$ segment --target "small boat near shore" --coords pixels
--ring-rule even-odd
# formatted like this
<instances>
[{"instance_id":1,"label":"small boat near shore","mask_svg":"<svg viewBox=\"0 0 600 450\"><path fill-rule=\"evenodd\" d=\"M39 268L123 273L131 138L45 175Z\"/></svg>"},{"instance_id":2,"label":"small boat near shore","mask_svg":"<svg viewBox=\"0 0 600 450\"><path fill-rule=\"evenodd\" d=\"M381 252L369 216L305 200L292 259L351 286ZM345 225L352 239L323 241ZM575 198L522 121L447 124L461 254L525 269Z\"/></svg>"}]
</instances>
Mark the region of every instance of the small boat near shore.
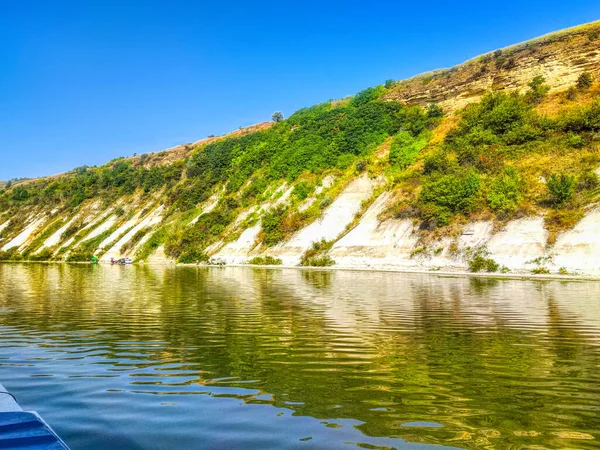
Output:
<instances>
[{"instance_id":1,"label":"small boat near shore","mask_svg":"<svg viewBox=\"0 0 600 450\"><path fill-rule=\"evenodd\" d=\"M126 265L133 264L133 260L129 258L121 258L117 259L111 258L110 262L111 264Z\"/></svg>"}]
</instances>

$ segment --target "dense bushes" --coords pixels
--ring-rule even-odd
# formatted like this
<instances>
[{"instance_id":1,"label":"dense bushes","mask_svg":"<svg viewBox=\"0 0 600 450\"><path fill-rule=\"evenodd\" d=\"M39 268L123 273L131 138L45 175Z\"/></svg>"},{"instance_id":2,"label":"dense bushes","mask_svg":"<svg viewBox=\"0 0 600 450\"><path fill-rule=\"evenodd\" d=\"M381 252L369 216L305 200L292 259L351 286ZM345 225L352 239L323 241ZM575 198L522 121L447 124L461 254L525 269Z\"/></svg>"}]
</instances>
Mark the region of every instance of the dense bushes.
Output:
<instances>
[{"instance_id":1,"label":"dense bushes","mask_svg":"<svg viewBox=\"0 0 600 450\"><path fill-rule=\"evenodd\" d=\"M252 258L248 263L248 264L255 265L279 265L283 264L281 259L270 256L258 257L259 256Z\"/></svg>"},{"instance_id":2,"label":"dense bushes","mask_svg":"<svg viewBox=\"0 0 600 450\"><path fill-rule=\"evenodd\" d=\"M315 172L330 167L346 168L358 156L368 154L387 137L403 130L416 137L427 128L429 121L424 111L417 107L406 107L397 102L385 102L378 100L380 93L377 87L358 93L349 103L334 106L331 102L301 109L287 119L268 130L239 137L229 138L211 143L198 151L187 164L188 177L205 177L210 185L219 182L227 183L228 192L237 191L255 171L262 169L267 180L286 178L293 181L303 171Z\"/></svg>"},{"instance_id":3,"label":"dense bushes","mask_svg":"<svg viewBox=\"0 0 600 450\"><path fill-rule=\"evenodd\" d=\"M487 196L488 203L491 209L498 212L507 212L515 210L522 198L522 194L524 186L524 182L522 178L514 167L507 167L502 175L492 181Z\"/></svg>"},{"instance_id":4,"label":"dense bushes","mask_svg":"<svg viewBox=\"0 0 600 450\"><path fill-rule=\"evenodd\" d=\"M100 197L108 198L132 193L137 189L141 189L146 193L166 185L171 186L180 180L183 167L181 162L163 166L155 166L148 169L141 167L136 167L132 161L118 160L104 166L96 168L80 167L63 176L27 182L26 186L16 186L6 192L3 197L13 203L45 204L43 205L64 203L68 207L75 207L88 199Z\"/></svg>"},{"instance_id":5,"label":"dense bushes","mask_svg":"<svg viewBox=\"0 0 600 450\"><path fill-rule=\"evenodd\" d=\"M313 242L311 247L305 251L301 258L300 264L301 266L318 267L327 267L335 264L335 261L330 256L326 254L331 248L333 245L333 241L327 241L324 239L317 242Z\"/></svg>"},{"instance_id":6,"label":"dense bushes","mask_svg":"<svg viewBox=\"0 0 600 450\"><path fill-rule=\"evenodd\" d=\"M389 160L391 164L403 170L417 161L420 152L427 144L429 137L429 132L423 132L416 137L407 131L400 131L393 139L390 147Z\"/></svg>"},{"instance_id":7,"label":"dense bushes","mask_svg":"<svg viewBox=\"0 0 600 450\"><path fill-rule=\"evenodd\" d=\"M475 256L468 262L469 270L472 272L480 272L484 271L489 272L497 272L499 268L498 263L494 260L490 258L486 258L485 255L480 254Z\"/></svg>"},{"instance_id":8,"label":"dense bushes","mask_svg":"<svg viewBox=\"0 0 600 450\"><path fill-rule=\"evenodd\" d=\"M428 150L423 162L423 171L419 178L422 189L419 195L408 201L402 201L406 210L418 210L426 228L447 225L455 214L481 211L487 208L505 217L518 210L525 211L532 200L540 206L547 206L546 199L536 186L541 175L548 178L547 187L553 206L562 207L574 197L577 189L591 191L597 187L590 160L578 169L579 185L573 174L575 168L563 165L567 173L548 177L546 167L537 167L531 160L522 174L517 168L524 156L535 152L554 153L563 160L566 152L586 152L586 147L597 139L595 133L600 130L600 99L595 99L589 103L562 111L553 119L539 115L533 107L548 93L542 78L535 78L530 84L530 90L524 96L517 93L488 93L477 103L470 104L462 111L457 126L447 134L442 144ZM411 151L399 152L400 144L409 145L411 140L400 132L394 139L390 153L390 162L398 161L398 155L410 155ZM573 161L580 161L574 154Z\"/></svg>"},{"instance_id":9,"label":"dense bushes","mask_svg":"<svg viewBox=\"0 0 600 450\"><path fill-rule=\"evenodd\" d=\"M282 240L284 236L283 223L287 210L287 206L281 205L266 212L262 220L263 241L267 246L271 246Z\"/></svg>"},{"instance_id":10,"label":"dense bushes","mask_svg":"<svg viewBox=\"0 0 600 450\"><path fill-rule=\"evenodd\" d=\"M524 99L530 103L535 104L540 103L545 96L546 96L550 89L545 83L545 80L543 76L537 76L532 79L528 85L530 89L526 93Z\"/></svg>"},{"instance_id":11,"label":"dense bushes","mask_svg":"<svg viewBox=\"0 0 600 450\"><path fill-rule=\"evenodd\" d=\"M595 132L600 131L600 99L596 99L588 105L573 108L560 116L558 120L558 125L563 131L580 132Z\"/></svg>"},{"instance_id":12,"label":"dense bushes","mask_svg":"<svg viewBox=\"0 0 600 450\"><path fill-rule=\"evenodd\" d=\"M297 182L292 192L292 195L299 200L305 200L315 189L315 185L310 183L306 180L302 180Z\"/></svg>"},{"instance_id":13,"label":"dense bushes","mask_svg":"<svg viewBox=\"0 0 600 450\"><path fill-rule=\"evenodd\" d=\"M453 149L458 149L466 147L487 148L495 144L502 144L506 145L521 144L539 138L543 133L538 117L529 104L517 93L491 93L484 96L479 103L472 104L466 107L456 130L450 133L446 139L446 144Z\"/></svg>"},{"instance_id":14,"label":"dense bushes","mask_svg":"<svg viewBox=\"0 0 600 450\"><path fill-rule=\"evenodd\" d=\"M473 204L475 194L479 191L480 185L479 177L472 170L462 175L443 175L428 181L424 184L420 199L423 204L433 204L443 209L454 213L461 212L468 212L471 208Z\"/></svg>"}]
</instances>

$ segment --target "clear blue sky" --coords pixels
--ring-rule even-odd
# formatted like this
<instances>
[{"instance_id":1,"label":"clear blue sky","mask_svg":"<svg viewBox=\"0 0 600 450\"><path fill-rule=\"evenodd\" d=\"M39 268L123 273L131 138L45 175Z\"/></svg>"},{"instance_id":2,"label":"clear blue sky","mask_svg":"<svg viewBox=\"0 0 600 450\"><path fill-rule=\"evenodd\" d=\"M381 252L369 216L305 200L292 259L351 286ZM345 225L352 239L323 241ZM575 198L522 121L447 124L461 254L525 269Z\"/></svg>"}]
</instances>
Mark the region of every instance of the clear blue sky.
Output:
<instances>
[{"instance_id":1,"label":"clear blue sky","mask_svg":"<svg viewBox=\"0 0 600 450\"><path fill-rule=\"evenodd\" d=\"M569 26L600 19L599 0L486 1L313 1L241 2L95 0L59 1L0 0L0 179L53 174L84 164L97 165L116 157L162 149L270 119L271 112L281 109L286 117L299 108L333 98L340 98L389 79L402 79L424 71L451 66L482 53Z\"/></svg>"}]
</instances>

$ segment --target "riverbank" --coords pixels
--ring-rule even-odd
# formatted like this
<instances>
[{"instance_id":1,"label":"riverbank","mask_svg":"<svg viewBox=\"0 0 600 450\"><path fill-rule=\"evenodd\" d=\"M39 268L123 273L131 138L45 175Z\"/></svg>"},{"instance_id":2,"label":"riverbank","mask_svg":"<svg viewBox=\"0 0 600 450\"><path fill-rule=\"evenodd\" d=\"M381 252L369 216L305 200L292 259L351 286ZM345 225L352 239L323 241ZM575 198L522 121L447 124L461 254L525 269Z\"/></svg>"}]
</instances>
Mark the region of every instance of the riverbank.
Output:
<instances>
[{"instance_id":1,"label":"riverbank","mask_svg":"<svg viewBox=\"0 0 600 450\"><path fill-rule=\"evenodd\" d=\"M397 273L402 274L424 274L444 276L469 277L502 279L543 280L586 281L600 281L600 276L589 275L571 274L564 275L558 274L507 273L489 272L473 272L457 270L431 270L419 269L374 267L366 268L336 266L318 267L302 266L280 265L262 265L240 264L213 265L207 264L172 264L181 267L209 267L214 268L237 267L268 269L302 270L319 271L373 272Z\"/></svg>"},{"instance_id":2,"label":"riverbank","mask_svg":"<svg viewBox=\"0 0 600 450\"><path fill-rule=\"evenodd\" d=\"M291 270L315 271L376 272L406 274L427 274L448 277L465 277L522 280L548 280L571 281L600 281L600 276L580 274L559 274L555 273L545 274L523 273L477 272L473 272L461 270L434 270L391 267L370 267L366 268L339 266L315 267L308 266L278 265L227 264L222 265L201 263L197 264L176 263L171 261L159 262L155 261L151 263L134 263L135 266L183 267L222 268L232 267L241 268L269 269L276 270L280 269ZM0 261L0 264L44 264L91 265L87 262L43 261L12 261ZM96 265L110 265L105 262L101 262Z\"/></svg>"}]
</instances>

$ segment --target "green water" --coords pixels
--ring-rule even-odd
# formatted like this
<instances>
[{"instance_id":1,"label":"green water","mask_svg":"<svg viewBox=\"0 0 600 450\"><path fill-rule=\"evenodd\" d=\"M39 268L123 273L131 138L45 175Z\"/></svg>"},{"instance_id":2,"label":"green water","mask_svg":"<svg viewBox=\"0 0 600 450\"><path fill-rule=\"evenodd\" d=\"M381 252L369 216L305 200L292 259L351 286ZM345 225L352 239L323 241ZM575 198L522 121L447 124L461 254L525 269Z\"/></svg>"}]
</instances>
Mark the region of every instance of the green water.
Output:
<instances>
[{"instance_id":1,"label":"green water","mask_svg":"<svg viewBox=\"0 0 600 450\"><path fill-rule=\"evenodd\" d=\"M449 278L431 275L224 268L125 267L76 265L0 264L0 382L15 394L24 408L39 411L73 449L106 449L425 448L435 445L464 448L600 448L600 283Z\"/></svg>"}]
</instances>

